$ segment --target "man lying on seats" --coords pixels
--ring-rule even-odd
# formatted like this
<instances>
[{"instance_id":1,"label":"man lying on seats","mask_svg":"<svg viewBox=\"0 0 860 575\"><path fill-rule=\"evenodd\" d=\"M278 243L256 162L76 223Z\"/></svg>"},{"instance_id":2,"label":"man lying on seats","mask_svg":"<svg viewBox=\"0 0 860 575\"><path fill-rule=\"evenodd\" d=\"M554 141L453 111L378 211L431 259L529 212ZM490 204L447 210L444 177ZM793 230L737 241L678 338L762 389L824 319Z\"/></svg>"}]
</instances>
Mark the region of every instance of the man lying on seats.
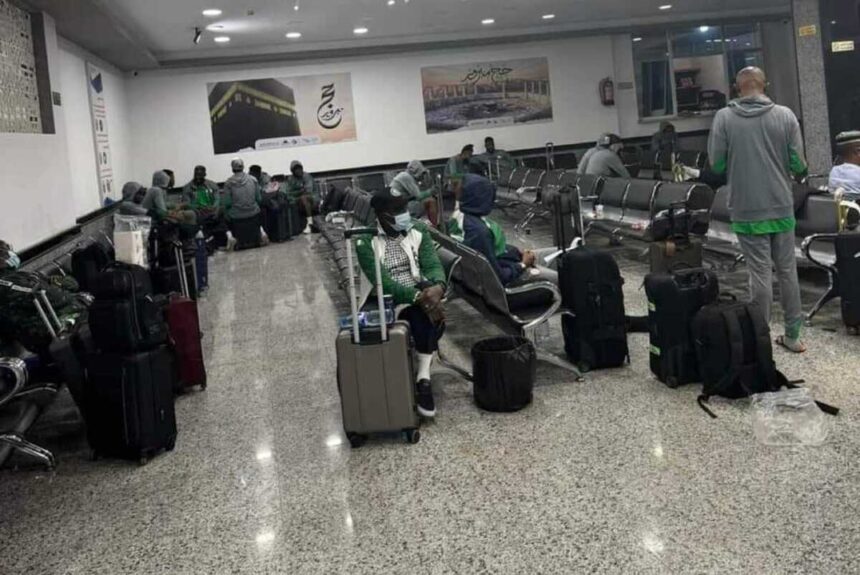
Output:
<instances>
[{"instance_id":1,"label":"man lying on seats","mask_svg":"<svg viewBox=\"0 0 860 575\"><path fill-rule=\"evenodd\" d=\"M407 165L407 169L395 176L391 184L391 188L409 197L408 209L410 214L416 219L427 218L434 226L438 224L438 208L436 200L433 196L434 190L432 182L427 182L429 172L419 160L413 160Z\"/></svg>"},{"instance_id":2,"label":"man lying on seats","mask_svg":"<svg viewBox=\"0 0 860 575\"><path fill-rule=\"evenodd\" d=\"M587 151L580 162L578 169L579 175L592 175L604 177L615 177L629 179L630 175L619 155L624 146L620 137L614 134L609 133L601 135L595 147Z\"/></svg>"},{"instance_id":3,"label":"man lying on seats","mask_svg":"<svg viewBox=\"0 0 860 575\"><path fill-rule=\"evenodd\" d=\"M376 301L370 295L375 283L375 257L381 257L382 279L384 294L393 297L394 303L400 310L398 317L410 324L418 359L417 382L417 401L419 413L425 417L434 417L436 412L430 377L431 364L445 327L445 314L442 300L445 293L446 277L432 240L425 225L412 219L408 211L409 196L393 189L386 189L374 194L371 204L377 216L379 228L383 236L364 236L356 240L357 258L364 275L361 293L362 301Z\"/></svg>"},{"instance_id":4,"label":"man lying on seats","mask_svg":"<svg viewBox=\"0 0 860 575\"><path fill-rule=\"evenodd\" d=\"M314 181L312 176L304 171L303 164L295 159L290 166L290 174L287 178L282 189L292 203L298 204L300 212L306 219L307 223L303 233L318 233L319 231L313 222L313 216L319 213L319 208L320 200L317 193L314 188Z\"/></svg>"},{"instance_id":5,"label":"man lying on seats","mask_svg":"<svg viewBox=\"0 0 860 575\"><path fill-rule=\"evenodd\" d=\"M837 150L842 163L833 167L829 177L829 187L831 191L842 190L850 200L860 200L860 131L842 132L836 137Z\"/></svg>"},{"instance_id":6,"label":"man lying on seats","mask_svg":"<svg viewBox=\"0 0 860 575\"><path fill-rule=\"evenodd\" d=\"M10 288L9 283L21 287L44 291L56 314L63 325L75 325L85 321L87 314L88 300L78 293L78 284L69 276L53 276L49 278L35 273L19 271L21 261L10 245L0 239L0 342L4 348L3 355L20 355L20 349L9 349L18 345L39 356L43 365L53 363L49 350L53 339L35 305L33 294Z\"/></svg>"},{"instance_id":7,"label":"man lying on seats","mask_svg":"<svg viewBox=\"0 0 860 575\"><path fill-rule=\"evenodd\" d=\"M454 213L449 224L449 235L483 255L490 263L503 285L509 285L525 277L530 277L536 263L536 254L529 250L522 252L517 248L507 244L504 232L499 224L488 218L495 204L496 186L485 177L469 174L464 177L459 207Z\"/></svg>"}]
</instances>

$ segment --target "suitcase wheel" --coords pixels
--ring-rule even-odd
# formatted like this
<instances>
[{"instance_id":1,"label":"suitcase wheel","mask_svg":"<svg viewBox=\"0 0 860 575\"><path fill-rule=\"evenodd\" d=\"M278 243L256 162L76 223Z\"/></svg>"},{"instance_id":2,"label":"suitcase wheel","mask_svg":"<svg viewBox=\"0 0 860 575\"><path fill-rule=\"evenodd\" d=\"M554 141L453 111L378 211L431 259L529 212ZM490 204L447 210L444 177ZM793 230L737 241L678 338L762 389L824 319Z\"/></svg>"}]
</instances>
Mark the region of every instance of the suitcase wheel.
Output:
<instances>
[{"instance_id":1,"label":"suitcase wheel","mask_svg":"<svg viewBox=\"0 0 860 575\"><path fill-rule=\"evenodd\" d=\"M149 461L149 458L145 455L141 455L138 462L140 467L147 465Z\"/></svg>"},{"instance_id":2,"label":"suitcase wheel","mask_svg":"<svg viewBox=\"0 0 860 575\"><path fill-rule=\"evenodd\" d=\"M407 442L411 444L417 444L420 440L421 435L419 429L408 429L403 431Z\"/></svg>"},{"instance_id":3,"label":"suitcase wheel","mask_svg":"<svg viewBox=\"0 0 860 575\"><path fill-rule=\"evenodd\" d=\"M363 435L354 433L348 433L347 437L350 444L353 449L357 449L363 446L366 441L367 437Z\"/></svg>"}]
</instances>

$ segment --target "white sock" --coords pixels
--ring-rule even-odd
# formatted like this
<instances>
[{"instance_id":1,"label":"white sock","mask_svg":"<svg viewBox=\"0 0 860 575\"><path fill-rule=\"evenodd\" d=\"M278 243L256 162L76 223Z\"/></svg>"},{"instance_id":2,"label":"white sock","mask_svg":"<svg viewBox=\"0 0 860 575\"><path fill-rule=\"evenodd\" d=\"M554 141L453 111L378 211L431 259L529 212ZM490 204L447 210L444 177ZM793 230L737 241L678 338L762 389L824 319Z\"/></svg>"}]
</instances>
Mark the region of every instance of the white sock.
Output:
<instances>
[{"instance_id":1,"label":"white sock","mask_svg":"<svg viewBox=\"0 0 860 575\"><path fill-rule=\"evenodd\" d=\"M431 378L430 373L433 356L432 354L417 353L418 363L417 380L430 380Z\"/></svg>"},{"instance_id":2,"label":"white sock","mask_svg":"<svg viewBox=\"0 0 860 575\"><path fill-rule=\"evenodd\" d=\"M234 237L230 231L227 231L227 234L228 240L233 240L234 238Z\"/></svg>"}]
</instances>

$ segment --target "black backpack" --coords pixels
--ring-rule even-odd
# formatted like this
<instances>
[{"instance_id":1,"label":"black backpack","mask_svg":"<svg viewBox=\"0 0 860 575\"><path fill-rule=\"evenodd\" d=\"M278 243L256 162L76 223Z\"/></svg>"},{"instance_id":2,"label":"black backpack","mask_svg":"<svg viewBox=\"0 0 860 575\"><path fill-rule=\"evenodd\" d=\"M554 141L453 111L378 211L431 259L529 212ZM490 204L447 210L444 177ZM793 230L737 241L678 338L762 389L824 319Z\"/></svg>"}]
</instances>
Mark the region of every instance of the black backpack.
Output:
<instances>
[{"instance_id":1,"label":"black backpack","mask_svg":"<svg viewBox=\"0 0 860 575\"><path fill-rule=\"evenodd\" d=\"M91 292L94 288L94 284L99 274L110 264L115 260L115 254L113 249L98 241L95 241L72 252L71 258L72 274L78 284L81 291L86 292Z\"/></svg>"},{"instance_id":2,"label":"black backpack","mask_svg":"<svg viewBox=\"0 0 860 575\"><path fill-rule=\"evenodd\" d=\"M700 372L704 384L702 392L697 400L701 408L713 418L717 416L704 405L711 396L720 396L732 399L747 397L754 394L777 391L783 387L794 387L802 381L790 382L775 366L769 327L759 309L751 303L727 302L717 302L703 307L693 319L692 330ZM823 412L835 415L839 410L824 403L816 402Z\"/></svg>"},{"instance_id":3,"label":"black backpack","mask_svg":"<svg viewBox=\"0 0 860 575\"><path fill-rule=\"evenodd\" d=\"M570 360L584 372L593 369L617 367L629 360L623 292L623 281L617 264L611 254L583 246L566 252L559 260L559 284L562 295L563 306L569 310L562 315L562 325L566 352Z\"/></svg>"}]
</instances>

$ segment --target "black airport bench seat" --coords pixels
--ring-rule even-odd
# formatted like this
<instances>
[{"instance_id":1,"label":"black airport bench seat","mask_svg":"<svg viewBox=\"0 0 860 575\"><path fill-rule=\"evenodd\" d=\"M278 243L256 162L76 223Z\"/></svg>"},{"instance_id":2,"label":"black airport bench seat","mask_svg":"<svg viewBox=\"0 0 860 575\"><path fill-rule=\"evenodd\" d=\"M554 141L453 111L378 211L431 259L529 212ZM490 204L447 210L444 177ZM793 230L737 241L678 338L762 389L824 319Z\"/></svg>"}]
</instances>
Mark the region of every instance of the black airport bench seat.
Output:
<instances>
[{"instance_id":1,"label":"black airport bench seat","mask_svg":"<svg viewBox=\"0 0 860 575\"><path fill-rule=\"evenodd\" d=\"M53 402L61 388L60 384L28 384L27 370L23 361L17 358L0 358L0 468L16 452L33 458L52 470L55 466L55 458L50 451L27 440L26 434L39 417Z\"/></svg>"},{"instance_id":2,"label":"black airport bench seat","mask_svg":"<svg viewBox=\"0 0 860 575\"><path fill-rule=\"evenodd\" d=\"M322 216L316 216L314 220L322 235L332 249L332 256L339 273L341 285L346 285L349 278L346 245L343 233L345 229L358 226L375 226L375 215L371 206L372 195L368 192L356 188L348 187L338 210Z\"/></svg>"}]
</instances>

